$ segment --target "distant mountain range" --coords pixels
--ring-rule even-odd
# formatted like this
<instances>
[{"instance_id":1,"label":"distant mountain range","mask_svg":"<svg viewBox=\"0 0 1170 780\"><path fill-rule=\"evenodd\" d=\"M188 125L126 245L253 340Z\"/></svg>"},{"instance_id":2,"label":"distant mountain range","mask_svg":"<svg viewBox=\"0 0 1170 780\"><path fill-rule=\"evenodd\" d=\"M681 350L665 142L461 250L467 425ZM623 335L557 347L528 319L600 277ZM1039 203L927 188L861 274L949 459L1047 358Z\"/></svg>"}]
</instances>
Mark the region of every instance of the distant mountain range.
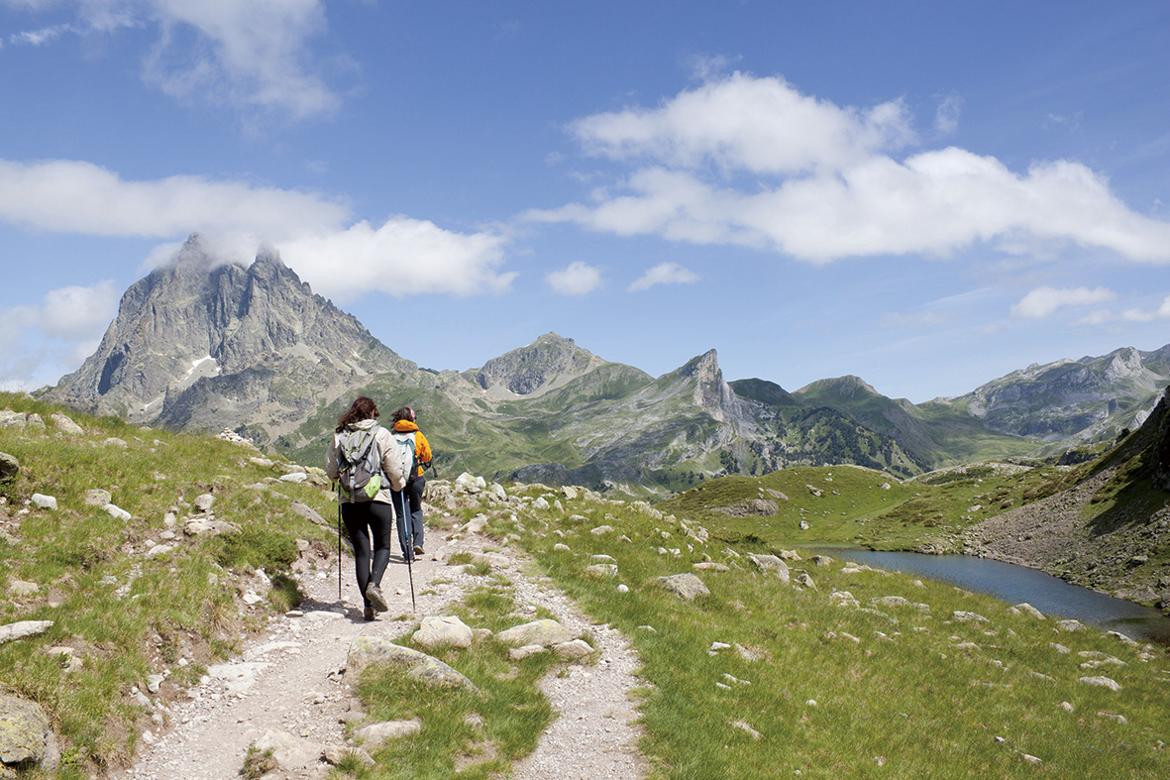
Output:
<instances>
[{"instance_id":1,"label":"distant mountain range","mask_svg":"<svg viewBox=\"0 0 1170 780\"><path fill-rule=\"evenodd\" d=\"M536 481L678 489L722 473L764 473L791 463L854 463L905 476L957 462L1058 451L1077 442L1112 438L1122 428L1139 425L1170 378L1170 345L1150 353L1124 348L1104 356L1030 367L993 381L964 396L919 404L885 397L856 376L820 380L792 393L762 378L726 382L713 349L660 377L603 359L552 332L468 371L434 371L419 367L377 340L359 321L316 294L273 254L261 254L249 268L217 263L193 235L170 266L155 270L129 288L96 353L40 396L90 412L119 415L134 422L209 432L229 427L259 443L314 462L335 419L356 393L370 394L387 411L408 402L420 409L420 421L442 456L438 466Z\"/></svg>"}]
</instances>

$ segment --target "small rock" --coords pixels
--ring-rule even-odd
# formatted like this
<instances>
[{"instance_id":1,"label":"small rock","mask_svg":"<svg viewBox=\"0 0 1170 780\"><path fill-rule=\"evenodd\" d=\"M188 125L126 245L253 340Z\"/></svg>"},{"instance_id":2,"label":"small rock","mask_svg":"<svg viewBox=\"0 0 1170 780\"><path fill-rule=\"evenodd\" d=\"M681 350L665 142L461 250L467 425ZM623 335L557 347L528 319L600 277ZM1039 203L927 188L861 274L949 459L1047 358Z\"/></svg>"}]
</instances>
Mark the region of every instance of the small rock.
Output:
<instances>
[{"instance_id":1,"label":"small rock","mask_svg":"<svg viewBox=\"0 0 1170 780\"><path fill-rule=\"evenodd\" d=\"M41 588L36 583L20 580L14 580L9 583L7 591L10 596L14 598L22 598L36 595Z\"/></svg>"},{"instance_id":2,"label":"small rock","mask_svg":"<svg viewBox=\"0 0 1170 780\"><path fill-rule=\"evenodd\" d=\"M214 505L216 499L214 495L210 493L204 493L196 497L194 504L197 509L204 513L209 513Z\"/></svg>"},{"instance_id":3,"label":"small rock","mask_svg":"<svg viewBox=\"0 0 1170 780\"><path fill-rule=\"evenodd\" d=\"M1033 755L1029 754L1022 754L1022 759L1027 763L1033 765L1038 765L1042 763L1041 759Z\"/></svg>"},{"instance_id":4,"label":"small rock","mask_svg":"<svg viewBox=\"0 0 1170 780\"><path fill-rule=\"evenodd\" d=\"M517 661L545 652L546 648L542 645L536 644L531 644L511 649L509 652L509 656L512 660Z\"/></svg>"},{"instance_id":5,"label":"small rock","mask_svg":"<svg viewBox=\"0 0 1170 780\"><path fill-rule=\"evenodd\" d=\"M1084 624L1077 620L1072 619L1058 621L1056 625L1059 631L1066 632L1077 632L1085 630Z\"/></svg>"},{"instance_id":6,"label":"small rock","mask_svg":"<svg viewBox=\"0 0 1170 780\"><path fill-rule=\"evenodd\" d=\"M787 564L777 556L768 554L748 554L748 558L757 568L761 573L775 573L782 583L788 584L790 579L790 574Z\"/></svg>"},{"instance_id":7,"label":"small rock","mask_svg":"<svg viewBox=\"0 0 1170 780\"><path fill-rule=\"evenodd\" d=\"M165 680L164 676L160 674L151 674L146 677L146 686L148 691L153 694L157 694L163 681Z\"/></svg>"},{"instance_id":8,"label":"small rock","mask_svg":"<svg viewBox=\"0 0 1170 780\"><path fill-rule=\"evenodd\" d=\"M1113 721L1121 725L1127 725L1129 720L1122 714L1105 711L1099 711L1095 714L1101 718Z\"/></svg>"},{"instance_id":9,"label":"small rock","mask_svg":"<svg viewBox=\"0 0 1170 780\"><path fill-rule=\"evenodd\" d=\"M372 724L359 729L354 733L355 739L369 749L376 749L389 741L417 734L421 729L421 721L417 717L409 720L386 721Z\"/></svg>"},{"instance_id":10,"label":"small rock","mask_svg":"<svg viewBox=\"0 0 1170 780\"><path fill-rule=\"evenodd\" d=\"M112 496L109 491L102 489L88 489L84 495L84 503L89 506L103 507L111 502Z\"/></svg>"},{"instance_id":11,"label":"small rock","mask_svg":"<svg viewBox=\"0 0 1170 780\"><path fill-rule=\"evenodd\" d=\"M1063 711L1070 713L1074 712L1074 706L1070 702L1066 701L1062 701L1059 706Z\"/></svg>"},{"instance_id":12,"label":"small rock","mask_svg":"<svg viewBox=\"0 0 1170 780\"><path fill-rule=\"evenodd\" d=\"M14 479L19 474L20 468L20 464L17 458L5 452L0 452L0 482Z\"/></svg>"},{"instance_id":13,"label":"small rock","mask_svg":"<svg viewBox=\"0 0 1170 780\"><path fill-rule=\"evenodd\" d=\"M953 619L959 622L976 622L985 623L989 622L987 618L977 613L968 611L954 611L952 614Z\"/></svg>"},{"instance_id":14,"label":"small rock","mask_svg":"<svg viewBox=\"0 0 1170 780\"><path fill-rule=\"evenodd\" d=\"M19 621L0 626L0 645L16 640L39 635L45 632L54 625L54 621L38 620Z\"/></svg>"},{"instance_id":15,"label":"small rock","mask_svg":"<svg viewBox=\"0 0 1170 780\"><path fill-rule=\"evenodd\" d=\"M570 552L571 548L567 545L559 542L553 545L553 550L559 552Z\"/></svg>"},{"instance_id":16,"label":"small rock","mask_svg":"<svg viewBox=\"0 0 1170 780\"><path fill-rule=\"evenodd\" d=\"M602 525L591 529L590 533L595 536L601 536L613 532L613 527L609 525Z\"/></svg>"},{"instance_id":17,"label":"small rock","mask_svg":"<svg viewBox=\"0 0 1170 780\"><path fill-rule=\"evenodd\" d=\"M103 510L113 518L124 522L132 519L132 514L112 503L108 503L103 506Z\"/></svg>"},{"instance_id":18,"label":"small rock","mask_svg":"<svg viewBox=\"0 0 1170 780\"><path fill-rule=\"evenodd\" d=\"M1096 676L1092 677L1080 677L1079 680L1080 683L1095 687L1103 687L1115 692L1120 691L1121 687L1117 682L1110 678L1102 676Z\"/></svg>"},{"instance_id":19,"label":"small rock","mask_svg":"<svg viewBox=\"0 0 1170 780\"><path fill-rule=\"evenodd\" d=\"M496 639L506 645L513 647L519 647L535 644L543 646L549 646L569 641L578 637L578 633L555 620L546 618L515 626L497 634Z\"/></svg>"},{"instance_id":20,"label":"small rock","mask_svg":"<svg viewBox=\"0 0 1170 780\"><path fill-rule=\"evenodd\" d=\"M55 497L34 492L30 498L31 503L38 508L53 511L57 510L58 506L57 501Z\"/></svg>"},{"instance_id":21,"label":"small rock","mask_svg":"<svg viewBox=\"0 0 1170 780\"><path fill-rule=\"evenodd\" d=\"M663 577L658 577L657 580L664 588L685 600L690 601L698 597L710 595L710 592L701 579L692 573L687 572Z\"/></svg>"},{"instance_id":22,"label":"small rock","mask_svg":"<svg viewBox=\"0 0 1170 780\"><path fill-rule=\"evenodd\" d=\"M698 571L704 571L725 572L729 571L729 567L724 564L712 561L704 561L693 564L692 568Z\"/></svg>"},{"instance_id":23,"label":"small rock","mask_svg":"<svg viewBox=\"0 0 1170 780\"><path fill-rule=\"evenodd\" d=\"M1045 620L1046 618L1044 614L1027 602L1023 602L1013 606L1009 611L1013 611L1017 614L1024 614L1038 620Z\"/></svg>"},{"instance_id":24,"label":"small rock","mask_svg":"<svg viewBox=\"0 0 1170 780\"><path fill-rule=\"evenodd\" d=\"M552 646L553 652L559 657L568 660L578 660L588 656L595 651L588 643L581 639L575 639L568 642L559 643Z\"/></svg>"},{"instance_id":25,"label":"small rock","mask_svg":"<svg viewBox=\"0 0 1170 780\"><path fill-rule=\"evenodd\" d=\"M551 507L549 503L542 495L533 501L532 506L533 509L542 510L547 510Z\"/></svg>"},{"instance_id":26,"label":"small rock","mask_svg":"<svg viewBox=\"0 0 1170 780\"><path fill-rule=\"evenodd\" d=\"M474 637L471 629L467 626L456 616L428 616L422 620L420 629L413 634L412 639L415 643L429 649L444 646L450 646L460 648L467 648L471 646Z\"/></svg>"},{"instance_id":27,"label":"small rock","mask_svg":"<svg viewBox=\"0 0 1170 780\"><path fill-rule=\"evenodd\" d=\"M751 724L743 720L736 720L731 722L731 726L744 732L755 741L762 739L762 734L753 728Z\"/></svg>"},{"instance_id":28,"label":"small rock","mask_svg":"<svg viewBox=\"0 0 1170 780\"><path fill-rule=\"evenodd\" d=\"M1049 643L1049 647L1057 652L1061 654L1068 654L1071 652L1070 648L1058 643Z\"/></svg>"},{"instance_id":29,"label":"small rock","mask_svg":"<svg viewBox=\"0 0 1170 780\"><path fill-rule=\"evenodd\" d=\"M84 434L84 429L69 417L61 413L52 413L50 416L50 421L56 429L64 433L75 435Z\"/></svg>"},{"instance_id":30,"label":"small rock","mask_svg":"<svg viewBox=\"0 0 1170 780\"><path fill-rule=\"evenodd\" d=\"M585 568L585 575L596 578L612 578L617 576L619 567L615 564L600 563L591 565Z\"/></svg>"},{"instance_id":31,"label":"small rock","mask_svg":"<svg viewBox=\"0 0 1170 780\"><path fill-rule=\"evenodd\" d=\"M629 593L630 589L625 583L621 583L617 585L617 592L624 594Z\"/></svg>"},{"instance_id":32,"label":"small rock","mask_svg":"<svg viewBox=\"0 0 1170 780\"><path fill-rule=\"evenodd\" d=\"M811 577L807 572L801 572L796 578L797 585L812 590L816 590L816 586L815 583Z\"/></svg>"},{"instance_id":33,"label":"small rock","mask_svg":"<svg viewBox=\"0 0 1170 780\"><path fill-rule=\"evenodd\" d=\"M106 446L127 449L128 445L126 441L117 437L110 437L103 440L102 444Z\"/></svg>"}]
</instances>

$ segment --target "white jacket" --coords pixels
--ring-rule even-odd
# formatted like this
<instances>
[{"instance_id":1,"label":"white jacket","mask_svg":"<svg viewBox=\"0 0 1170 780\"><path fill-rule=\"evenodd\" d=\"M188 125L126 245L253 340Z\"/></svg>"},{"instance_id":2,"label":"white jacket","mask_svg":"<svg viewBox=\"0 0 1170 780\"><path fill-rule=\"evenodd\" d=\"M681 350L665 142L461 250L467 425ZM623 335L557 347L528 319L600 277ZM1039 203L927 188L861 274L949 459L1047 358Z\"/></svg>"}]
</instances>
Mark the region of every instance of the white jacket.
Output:
<instances>
[{"instance_id":1,"label":"white jacket","mask_svg":"<svg viewBox=\"0 0 1170 780\"><path fill-rule=\"evenodd\" d=\"M383 472L392 466L388 456L392 449L393 444L391 434L387 429L379 426L376 420L368 419L346 426L349 431L366 431L378 425L375 435L375 439L383 460ZM326 454L325 471L330 479L335 481L339 478L338 457L338 452L340 448L340 434L335 433L332 437ZM383 475L383 486L371 501L393 505L388 479ZM350 503L350 498L343 489L340 496L343 502Z\"/></svg>"}]
</instances>

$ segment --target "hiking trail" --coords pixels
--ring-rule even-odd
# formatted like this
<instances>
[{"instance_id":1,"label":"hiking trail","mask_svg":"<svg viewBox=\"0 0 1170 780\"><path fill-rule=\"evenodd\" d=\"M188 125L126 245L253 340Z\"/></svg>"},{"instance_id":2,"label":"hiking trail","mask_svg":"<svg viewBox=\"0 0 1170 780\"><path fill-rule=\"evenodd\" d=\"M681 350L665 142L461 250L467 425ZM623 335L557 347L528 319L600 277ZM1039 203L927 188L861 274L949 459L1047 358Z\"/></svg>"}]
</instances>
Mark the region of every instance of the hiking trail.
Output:
<instances>
[{"instance_id":1,"label":"hiking trail","mask_svg":"<svg viewBox=\"0 0 1170 780\"><path fill-rule=\"evenodd\" d=\"M393 555L381 587L391 608L372 623L363 620L350 557L343 559L343 600L337 601L337 561L305 572L299 579L306 599L293 613L272 618L266 631L250 640L238 656L210 667L202 682L170 707L170 730L153 739L145 738L133 767L114 776L130 779L183 777L187 780L226 780L237 778L249 746L268 732L283 732L294 766L285 766L272 777L313 778L326 776L330 768L320 757L326 746L346 747L344 720L361 712L345 670L350 643L360 636L404 637L423 616L443 614L486 579L446 564L447 557L459 552L482 552L496 544L472 531L453 542L442 521L428 527L428 553L412 566L418 609L412 617L406 565ZM509 547L494 568L511 581L518 614L529 616L544 607L565 625L590 634L601 656L596 665L556 666L540 683L557 716L542 735L535 750L512 769L516 778L633 778L646 775L646 764L636 747L640 731L630 692L641 683L635 675L639 659L618 630L591 622L549 579L528 574L529 557ZM442 514L432 508L428 518Z\"/></svg>"}]
</instances>

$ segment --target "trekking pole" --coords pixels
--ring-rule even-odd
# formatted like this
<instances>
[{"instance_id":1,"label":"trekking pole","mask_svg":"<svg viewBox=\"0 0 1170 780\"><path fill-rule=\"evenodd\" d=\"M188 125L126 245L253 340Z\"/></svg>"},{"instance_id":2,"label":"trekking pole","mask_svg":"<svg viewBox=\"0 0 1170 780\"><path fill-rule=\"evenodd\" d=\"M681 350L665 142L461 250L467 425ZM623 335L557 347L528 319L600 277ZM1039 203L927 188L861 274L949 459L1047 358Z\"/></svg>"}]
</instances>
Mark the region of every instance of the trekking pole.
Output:
<instances>
[{"instance_id":1,"label":"trekking pole","mask_svg":"<svg viewBox=\"0 0 1170 780\"><path fill-rule=\"evenodd\" d=\"M341 531L342 523L341 494L340 483L337 483L337 513L338 517L337 521L338 537L338 600L341 601L342 597L342 559L341 550L342 544Z\"/></svg>"},{"instance_id":2,"label":"trekking pole","mask_svg":"<svg viewBox=\"0 0 1170 780\"><path fill-rule=\"evenodd\" d=\"M404 485L404 490L400 493L402 508L401 519L403 531L403 536L406 541L406 556L412 603L412 613L417 611L412 571L412 563L414 555L412 526L407 524L407 516L406 512L407 504Z\"/></svg>"}]
</instances>

